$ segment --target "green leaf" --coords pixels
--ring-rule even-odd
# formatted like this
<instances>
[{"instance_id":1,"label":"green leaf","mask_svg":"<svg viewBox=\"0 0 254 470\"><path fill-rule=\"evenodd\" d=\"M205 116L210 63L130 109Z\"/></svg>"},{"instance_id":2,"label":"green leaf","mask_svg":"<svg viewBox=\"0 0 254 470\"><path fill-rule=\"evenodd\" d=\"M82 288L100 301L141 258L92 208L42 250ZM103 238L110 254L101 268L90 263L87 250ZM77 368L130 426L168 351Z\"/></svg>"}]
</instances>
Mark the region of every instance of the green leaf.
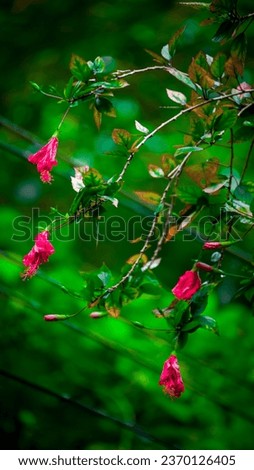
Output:
<instances>
[{"instance_id":1,"label":"green leaf","mask_svg":"<svg viewBox=\"0 0 254 470\"><path fill-rule=\"evenodd\" d=\"M185 147L181 147L177 149L174 155L175 157L179 156L183 154L186 154L190 152L198 151L202 151L203 149L203 148L195 146L189 146Z\"/></svg>"},{"instance_id":2,"label":"green leaf","mask_svg":"<svg viewBox=\"0 0 254 470\"><path fill-rule=\"evenodd\" d=\"M182 185L177 188L177 195L181 201L182 201L188 204L196 204L198 200L202 197L203 193L201 188L198 186L194 184L191 184L187 185Z\"/></svg>"},{"instance_id":3,"label":"green leaf","mask_svg":"<svg viewBox=\"0 0 254 470\"><path fill-rule=\"evenodd\" d=\"M249 127L254 127L254 121L245 120L243 123L244 126Z\"/></svg>"},{"instance_id":4,"label":"green leaf","mask_svg":"<svg viewBox=\"0 0 254 470\"><path fill-rule=\"evenodd\" d=\"M67 100L68 99L72 98L73 94L73 88L74 76L72 76L69 80L64 90L64 96Z\"/></svg>"},{"instance_id":5,"label":"green leaf","mask_svg":"<svg viewBox=\"0 0 254 470\"><path fill-rule=\"evenodd\" d=\"M169 41L168 45L168 49L170 58L173 58L174 54L175 56L176 48L182 35L185 30L185 27L183 27L176 31L176 32Z\"/></svg>"},{"instance_id":6,"label":"green leaf","mask_svg":"<svg viewBox=\"0 0 254 470\"><path fill-rule=\"evenodd\" d=\"M195 57L194 59L194 63L199 66L203 69L205 73L209 72L210 70L209 64L212 62L212 57L206 54L202 51L200 51Z\"/></svg>"},{"instance_id":7,"label":"green leaf","mask_svg":"<svg viewBox=\"0 0 254 470\"><path fill-rule=\"evenodd\" d=\"M100 88L108 90L114 89L123 88L129 85L125 80L121 79L113 79L115 80L107 81L98 81L91 85L91 88L98 88L98 89Z\"/></svg>"},{"instance_id":8,"label":"green leaf","mask_svg":"<svg viewBox=\"0 0 254 470\"><path fill-rule=\"evenodd\" d=\"M35 82L31 81L28 83L30 83L34 90L39 91L40 93L41 89L41 87Z\"/></svg>"},{"instance_id":9,"label":"green leaf","mask_svg":"<svg viewBox=\"0 0 254 470\"><path fill-rule=\"evenodd\" d=\"M83 179L84 183L87 188L98 186L101 186L104 182L102 175L99 172L99 171L94 168L88 168L90 169L83 174Z\"/></svg>"},{"instance_id":10,"label":"green leaf","mask_svg":"<svg viewBox=\"0 0 254 470\"><path fill-rule=\"evenodd\" d=\"M187 100L186 96L182 93L180 92L167 89L166 90L167 94L170 99L175 102L179 104L184 105L186 104Z\"/></svg>"},{"instance_id":11,"label":"green leaf","mask_svg":"<svg viewBox=\"0 0 254 470\"><path fill-rule=\"evenodd\" d=\"M182 349L186 344L188 340L188 333L186 332L182 332L178 335L177 339L176 346L177 347L180 349Z\"/></svg>"},{"instance_id":12,"label":"green leaf","mask_svg":"<svg viewBox=\"0 0 254 470\"><path fill-rule=\"evenodd\" d=\"M97 96L95 99L95 106L96 108L100 113L111 114L114 108L110 100L106 98L101 96Z\"/></svg>"},{"instance_id":13,"label":"green leaf","mask_svg":"<svg viewBox=\"0 0 254 470\"><path fill-rule=\"evenodd\" d=\"M234 136L234 141L235 143L239 143L251 140L253 139L253 127L244 126L244 125L241 127L240 127L235 131Z\"/></svg>"},{"instance_id":14,"label":"green leaf","mask_svg":"<svg viewBox=\"0 0 254 470\"><path fill-rule=\"evenodd\" d=\"M181 301L177 302L172 313L173 317L173 322L174 326L179 326L182 322L184 320L188 320L189 314L188 310L189 306L188 302L187 302L183 300L179 300Z\"/></svg>"},{"instance_id":15,"label":"green leaf","mask_svg":"<svg viewBox=\"0 0 254 470\"><path fill-rule=\"evenodd\" d=\"M105 68L105 64L104 60L100 57L97 57L94 61L93 66L93 70L95 74L99 74L103 72Z\"/></svg>"},{"instance_id":16,"label":"green leaf","mask_svg":"<svg viewBox=\"0 0 254 470\"><path fill-rule=\"evenodd\" d=\"M237 25L236 23L232 23L232 21L227 19L221 23L218 29L212 39L215 42L223 42L228 40L231 39L232 36L235 30Z\"/></svg>"},{"instance_id":17,"label":"green leaf","mask_svg":"<svg viewBox=\"0 0 254 470\"><path fill-rule=\"evenodd\" d=\"M191 306L190 304L191 312L194 317L201 314L205 309L207 307L208 299L208 294L211 290L211 285L208 285L204 286L196 292L196 294L192 297Z\"/></svg>"},{"instance_id":18,"label":"green leaf","mask_svg":"<svg viewBox=\"0 0 254 470\"><path fill-rule=\"evenodd\" d=\"M167 71L172 75L178 80L186 85L196 91L197 89L196 85L193 82L186 73L184 73L174 68L169 66L168 68L167 66Z\"/></svg>"},{"instance_id":19,"label":"green leaf","mask_svg":"<svg viewBox=\"0 0 254 470\"><path fill-rule=\"evenodd\" d=\"M214 80L210 74L208 64L205 57L201 53L194 58L193 59L190 66L188 70L189 76L192 80L194 82L199 85L200 89L204 89L206 90L210 89L214 87ZM204 63L205 67L201 67L200 63Z\"/></svg>"},{"instance_id":20,"label":"green leaf","mask_svg":"<svg viewBox=\"0 0 254 470\"><path fill-rule=\"evenodd\" d=\"M139 286L141 291L144 293L151 295L157 295L161 293L161 286L158 280L153 273L149 272L145 271L144 272L145 274L142 281Z\"/></svg>"},{"instance_id":21,"label":"green leaf","mask_svg":"<svg viewBox=\"0 0 254 470\"><path fill-rule=\"evenodd\" d=\"M112 274L109 268L104 264L103 264L101 268L96 272L94 272L101 281L103 285L103 287L107 287L112 277Z\"/></svg>"},{"instance_id":22,"label":"green leaf","mask_svg":"<svg viewBox=\"0 0 254 470\"><path fill-rule=\"evenodd\" d=\"M161 289L159 283L157 286L150 283L143 283L140 285L140 289L143 293L148 294L154 296L160 295Z\"/></svg>"},{"instance_id":23,"label":"green leaf","mask_svg":"<svg viewBox=\"0 0 254 470\"><path fill-rule=\"evenodd\" d=\"M225 54L221 52L219 52L214 58L214 59L211 65L211 71L212 75L216 78L221 79L224 73L224 69L227 58Z\"/></svg>"},{"instance_id":24,"label":"green leaf","mask_svg":"<svg viewBox=\"0 0 254 470\"><path fill-rule=\"evenodd\" d=\"M242 33L236 36L232 42L230 52L232 57L236 57L242 61L244 61L246 56L247 48L247 41L245 33L242 32Z\"/></svg>"},{"instance_id":25,"label":"green leaf","mask_svg":"<svg viewBox=\"0 0 254 470\"><path fill-rule=\"evenodd\" d=\"M237 110L233 109L223 108L223 112L219 116L215 118L213 127L215 131L224 131L234 126L237 120L238 116Z\"/></svg>"},{"instance_id":26,"label":"green leaf","mask_svg":"<svg viewBox=\"0 0 254 470\"><path fill-rule=\"evenodd\" d=\"M138 288L133 287L126 285L128 286L124 287L121 293L120 300L121 298L121 304L122 306L126 305L130 302L134 300L140 296L140 292Z\"/></svg>"},{"instance_id":27,"label":"green leaf","mask_svg":"<svg viewBox=\"0 0 254 470\"><path fill-rule=\"evenodd\" d=\"M73 54L71 58L70 67L71 72L73 76L77 79L81 81L86 82L88 81L92 74L92 72L89 66L86 61L77 55Z\"/></svg>"},{"instance_id":28,"label":"green leaf","mask_svg":"<svg viewBox=\"0 0 254 470\"><path fill-rule=\"evenodd\" d=\"M132 321L131 323L138 328L142 329L146 328L143 324L137 321Z\"/></svg>"},{"instance_id":29,"label":"green leaf","mask_svg":"<svg viewBox=\"0 0 254 470\"><path fill-rule=\"evenodd\" d=\"M214 318L207 316L201 316L199 317L200 327L212 332L213 333L217 335L219 335L219 331L218 327L217 322Z\"/></svg>"},{"instance_id":30,"label":"green leaf","mask_svg":"<svg viewBox=\"0 0 254 470\"><path fill-rule=\"evenodd\" d=\"M185 324L181 329L182 332L193 332L197 330L197 329L201 327L199 318L195 318L197 319L194 319Z\"/></svg>"},{"instance_id":31,"label":"green leaf","mask_svg":"<svg viewBox=\"0 0 254 470\"><path fill-rule=\"evenodd\" d=\"M246 184L242 184L237 186L234 191L234 195L238 200L243 202L246 204L251 204L251 203L253 199L254 183L251 182L251 186Z\"/></svg>"}]
</instances>

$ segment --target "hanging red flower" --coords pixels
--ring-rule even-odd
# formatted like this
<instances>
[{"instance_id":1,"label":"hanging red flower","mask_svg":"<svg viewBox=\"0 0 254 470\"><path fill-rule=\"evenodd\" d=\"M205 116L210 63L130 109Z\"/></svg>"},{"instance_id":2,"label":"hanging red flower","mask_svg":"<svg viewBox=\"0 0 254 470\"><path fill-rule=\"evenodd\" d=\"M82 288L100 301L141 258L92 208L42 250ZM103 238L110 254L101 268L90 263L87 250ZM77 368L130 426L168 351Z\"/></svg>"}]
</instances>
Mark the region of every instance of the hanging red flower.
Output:
<instances>
[{"instance_id":1,"label":"hanging red flower","mask_svg":"<svg viewBox=\"0 0 254 470\"><path fill-rule=\"evenodd\" d=\"M173 294L180 300L188 300L200 289L201 285L201 281L199 276L197 272L195 271L189 270L184 273L179 279L177 283L172 290Z\"/></svg>"},{"instance_id":2,"label":"hanging red flower","mask_svg":"<svg viewBox=\"0 0 254 470\"><path fill-rule=\"evenodd\" d=\"M28 254L23 257L23 263L27 268L24 274L22 275L23 279L29 278L33 276L37 271L40 265L48 261L49 256L53 254L55 250L52 244L48 240L49 232L45 230L37 235L35 239L35 244Z\"/></svg>"},{"instance_id":3,"label":"hanging red flower","mask_svg":"<svg viewBox=\"0 0 254 470\"><path fill-rule=\"evenodd\" d=\"M172 397L177 398L184 392L184 386L179 367L177 358L175 355L171 355L164 363L162 372L160 377L159 384L163 386L164 392L168 394Z\"/></svg>"},{"instance_id":4,"label":"hanging red flower","mask_svg":"<svg viewBox=\"0 0 254 470\"><path fill-rule=\"evenodd\" d=\"M52 176L49 172L52 170L53 166L57 165L56 156L58 145L58 138L55 136L53 136L46 145L45 145L39 150L34 154L28 157L28 161L33 164L37 165L37 169L40 174L40 179L45 183L50 183L52 180Z\"/></svg>"}]
</instances>

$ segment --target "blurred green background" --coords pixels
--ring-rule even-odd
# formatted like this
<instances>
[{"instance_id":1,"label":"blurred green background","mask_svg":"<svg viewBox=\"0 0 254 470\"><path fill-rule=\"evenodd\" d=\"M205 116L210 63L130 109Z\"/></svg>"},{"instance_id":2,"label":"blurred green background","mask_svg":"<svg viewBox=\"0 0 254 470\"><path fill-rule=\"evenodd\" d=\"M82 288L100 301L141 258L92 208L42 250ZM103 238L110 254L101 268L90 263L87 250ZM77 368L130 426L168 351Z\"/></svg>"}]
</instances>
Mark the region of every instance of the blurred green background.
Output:
<instances>
[{"instance_id":1,"label":"blurred green background","mask_svg":"<svg viewBox=\"0 0 254 470\"><path fill-rule=\"evenodd\" d=\"M200 248L199 240L183 244L181 236L165 247L163 261L156 271L164 290L161 298L143 297L124 308L121 319L105 318L99 321L91 320L85 313L66 323L44 323L43 315L49 313L72 313L82 307L82 302L63 293L61 284L75 290L82 289L82 273L97 268L104 262L116 273L128 257L139 249L125 240L113 243L80 240L77 228L72 228L67 241L54 240L55 254L37 277L27 282L21 282L22 257L30 250L36 230L38 212L29 226L33 229L26 241L13 240L15 218L19 216L31 217L33 208L39 208L40 216L47 216L51 205L66 213L73 196L73 191L68 181L74 164L86 163L97 168L106 177L119 173L123 165L123 158L107 155L113 148L111 133L114 126L134 131L134 119L151 129L169 117L168 100L164 89L179 87L173 78L162 72L134 76L128 80L131 86L119 91L114 100L117 113L117 119L105 117L100 132L94 125L91 112L85 104L72 110L61 131L58 165L53 186L42 185L34 168L23 157L36 149L35 143L46 142L56 129L64 110L63 106L34 92L29 84L29 79L45 86L50 84L61 88L68 79L68 67L71 54L75 53L90 61L99 55L105 57L119 69L145 67L154 64L144 48L158 52L174 32L185 24L187 28L175 64L185 72L191 59L203 46L206 53L213 55L219 47L210 40L215 31L214 26L200 28L199 24L208 14L162 0L97 1L57 0L2 1L0 11L1 61L1 210L1 302L0 417L1 447L7 449L252 449L254 442L254 410L253 406L254 360L253 350L254 322L248 304L231 300L237 287L235 282L227 281L210 299L206 314L217 318L222 336L218 337L204 331L198 331L179 355L186 391L179 400L173 401L163 394L158 382L163 363L171 352L166 334L135 328L129 321L139 321L152 328L165 327L152 314L152 308L167 306L172 296L170 290L181 273L187 269ZM128 220L134 215L149 216L152 212L138 203L133 196L134 190L160 190L161 183L151 179L147 170L148 163L157 163L162 153L171 152L175 144L183 143L184 120L168 128L147 143L128 171L123 193L120 197L121 214ZM228 255L225 260L227 271L241 269L241 257L250 257L254 237L248 236L237 257ZM253 83L253 50L250 46L245 79ZM239 0L242 15L252 11L252 2ZM114 216L117 209L109 207L106 216ZM253 26L248 33L250 45L253 40ZM253 177L253 168L248 177Z\"/></svg>"}]
</instances>

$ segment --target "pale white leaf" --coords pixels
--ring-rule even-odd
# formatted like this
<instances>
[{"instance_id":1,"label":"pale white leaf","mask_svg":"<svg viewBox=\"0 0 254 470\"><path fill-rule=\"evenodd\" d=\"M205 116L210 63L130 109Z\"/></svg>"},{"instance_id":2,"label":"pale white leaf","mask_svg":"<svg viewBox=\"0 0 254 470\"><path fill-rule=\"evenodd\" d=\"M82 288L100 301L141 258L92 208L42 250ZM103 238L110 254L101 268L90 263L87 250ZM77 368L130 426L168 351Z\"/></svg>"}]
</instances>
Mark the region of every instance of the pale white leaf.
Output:
<instances>
[{"instance_id":1,"label":"pale white leaf","mask_svg":"<svg viewBox=\"0 0 254 470\"><path fill-rule=\"evenodd\" d=\"M179 104L184 105L186 104L187 100L186 96L182 93L181 92L168 89L166 89L167 94L170 99L175 102Z\"/></svg>"},{"instance_id":2,"label":"pale white leaf","mask_svg":"<svg viewBox=\"0 0 254 470\"><path fill-rule=\"evenodd\" d=\"M161 258L156 258L155 260L151 262L152 261L148 261L141 269L143 272L147 270L148 269L154 269L159 266L160 262L161 262Z\"/></svg>"},{"instance_id":3,"label":"pale white leaf","mask_svg":"<svg viewBox=\"0 0 254 470\"><path fill-rule=\"evenodd\" d=\"M212 194L216 192L225 186L228 182L227 180L224 181L220 183L216 184L215 184L211 186L204 188L203 191L204 192L208 194Z\"/></svg>"},{"instance_id":4,"label":"pale white leaf","mask_svg":"<svg viewBox=\"0 0 254 470\"><path fill-rule=\"evenodd\" d=\"M163 169L155 165L150 165L149 168L149 174L154 178L160 178L164 177L164 173Z\"/></svg>"},{"instance_id":5,"label":"pale white leaf","mask_svg":"<svg viewBox=\"0 0 254 470\"><path fill-rule=\"evenodd\" d=\"M74 190L74 191L78 192L85 187L84 182L83 184L83 179L78 178L74 177L71 176L71 183Z\"/></svg>"},{"instance_id":6,"label":"pale white leaf","mask_svg":"<svg viewBox=\"0 0 254 470\"><path fill-rule=\"evenodd\" d=\"M135 121L135 126L137 130L145 134L149 133L149 130L144 126L136 120Z\"/></svg>"}]
</instances>

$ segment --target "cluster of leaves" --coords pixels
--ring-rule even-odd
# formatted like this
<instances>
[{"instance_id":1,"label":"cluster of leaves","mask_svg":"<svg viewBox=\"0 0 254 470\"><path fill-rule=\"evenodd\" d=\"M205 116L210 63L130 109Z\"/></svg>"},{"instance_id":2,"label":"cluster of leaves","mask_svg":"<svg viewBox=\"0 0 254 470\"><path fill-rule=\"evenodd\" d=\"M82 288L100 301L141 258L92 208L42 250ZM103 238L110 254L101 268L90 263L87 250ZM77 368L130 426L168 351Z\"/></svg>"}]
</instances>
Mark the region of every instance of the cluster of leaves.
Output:
<instances>
[{"instance_id":1,"label":"cluster of leaves","mask_svg":"<svg viewBox=\"0 0 254 470\"><path fill-rule=\"evenodd\" d=\"M232 41L226 51L220 50L213 57L201 51L191 60L187 73L175 68L172 63L185 28L178 30L162 48L161 54L147 50L161 69L175 78L180 84L186 87L186 92L166 89L167 97L179 108L177 113L151 132L139 122L135 122L139 137L135 136L125 129L113 129L112 138L116 146L115 154L126 157L126 162L119 176L106 181L96 169L89 169L84 175L84 185L77 194L69 210L68 217L76 221L87 214L97 217L104 203L109 200L117 207L116 193L121 189L123 177L134 156L149 138L165 126L185 115L189 116L189 132L172 153L162 155L160 164L149 163L148 171L152 178L165 180L165 187L162 193L151 191L136 191L136 195L141 202L153 207L153 225L139 253L127 261L120 274L120 281L116 280L104 264L100 270L85 274L85 289L83 295L89 308L96 308L101 315L108 314L117 318L123 306L145 293L157 295L160 289L159 283L151 269L159 264L155 262L162 246L188 227L195 229L199 238L205 240L207 236L202 231L202 216L212 217L212 230L218 240L233 240L238 234L240 239L253 228L254 184L245 177L254 143L253 128L254 88L244 81L245 64L247 49L246 31L252 20L253 14L242 17L237 13L237 0L214 0L208 7L213 16L207 21L220 23L213 40L223 45L226 41ZM74 55L70 64L71 76L61 96L52 96L72 107L83 101L90 101L96 124L100 126L102 112L110 116L115 116L111 100L113 91L128 85L123 79L130 71L109 73L104 60L98 56L93 63ZM176 299L167 308L154 312L164 318L173 332L173 344L180 346L184 345L190 333L201 327L218 334L217 324L214 319L203 315L206 307L208 296L221 279L217 276L211 280L211 273L205 273L208 279L189 302ZM234 168L234 144L245 141L250 148L243 162L241 174ZM253 276L252 271L247 273L236 295L244 295L252 304L254 296ZM226 156L222 161L219 155L210 155L210 149L224 146ZM223 255L215 252L210 260L218 267L223 262ZM156 241L151 240L155 227L159 227L160 235ZM145 251L152 248L154 252L149 263ZM203 3L193 2L187 4L198 8L203 7ZM33 84L34 88L45 94L37 84ZM140 237L137 242L144 241Z\"/></svg>"},{"instance_id":2,"label":"cluster of leaves","mask_svg":"<svg viewBox=\"0 0 254 470\"><path fill-rule=\"evenodd\" d=\"M98 128L101 124L102 114L115 117L115 111L111 99L115 90L128 86L128 84L125 80L116 78L113 72L108 73L106 62L102 57L98 57L93 61L86 61L78 55L72 55L70 63L70 68L71 76L66 85L62 93L58 93L55 87L50 87L49 93L45 92L37 83L31 82L34 89L50 97L58 99L60 103L66 102L71 107L77 106L81 102L91 102L91 109L93 110L94 120Z\"/></svg>"},{"instance_id":3,"label":"cluster of leaves","mask_svg":"<svg viewBox=\"0 0 254 470\"><path fill-rule=\"evenodd\" d=\"M111 289L115 280L109 268L104 264L101 268L90 273L83 273L83 277L85 281L85 286L83 295L90 309L96 308L101 317L107 314L113 317L119 317L122 307L144 294L155 296L159 295L161 291L161 287L158 280L152 270L148 269L147 258L144 254L137 264L134 275L127 276L126 281L116 289ZM136 262L138 255L134 255L126 261L126 263L122 268L121 273L122 277L127 275L132 265Z\"/></svg>"},{"instance_id":4,"label":"cluster of leaves","mask_svg":"<svg viewBox=\"0 0 254 470\"><path fill-rule=\"evenodd\" d=\"M171 341L174 348L183 348L187 342L189 334L194 333L197 329L202 328L213 333L218 335L219 331L216 319L209 316L203 315L207 305L209 295L219 282L217 278L217 281L207 283L194 295L190 301L174 299L169 306L163 309L156 309L154 312L157 317L166 319L171 335Z\"/></svg>"},{"instance_id":5,"label":"cluster of leaves","mask_svg":"<svg viewBox=\"0 0 254 470\"><path fill-rule=\"evenodd\" d=\"M74 199L68 212L68 216L77 220L86 216L92 216L90 215L99 216L99 209L103 202L109 201L116 206L118 205L118 200L114 197L121 185L116 181L114 177L107 181L105 181L100 173L95 168L90 168L85 172L83 174L83 183L84 187L80 189Z\"/></svg>"}]
</instances>

